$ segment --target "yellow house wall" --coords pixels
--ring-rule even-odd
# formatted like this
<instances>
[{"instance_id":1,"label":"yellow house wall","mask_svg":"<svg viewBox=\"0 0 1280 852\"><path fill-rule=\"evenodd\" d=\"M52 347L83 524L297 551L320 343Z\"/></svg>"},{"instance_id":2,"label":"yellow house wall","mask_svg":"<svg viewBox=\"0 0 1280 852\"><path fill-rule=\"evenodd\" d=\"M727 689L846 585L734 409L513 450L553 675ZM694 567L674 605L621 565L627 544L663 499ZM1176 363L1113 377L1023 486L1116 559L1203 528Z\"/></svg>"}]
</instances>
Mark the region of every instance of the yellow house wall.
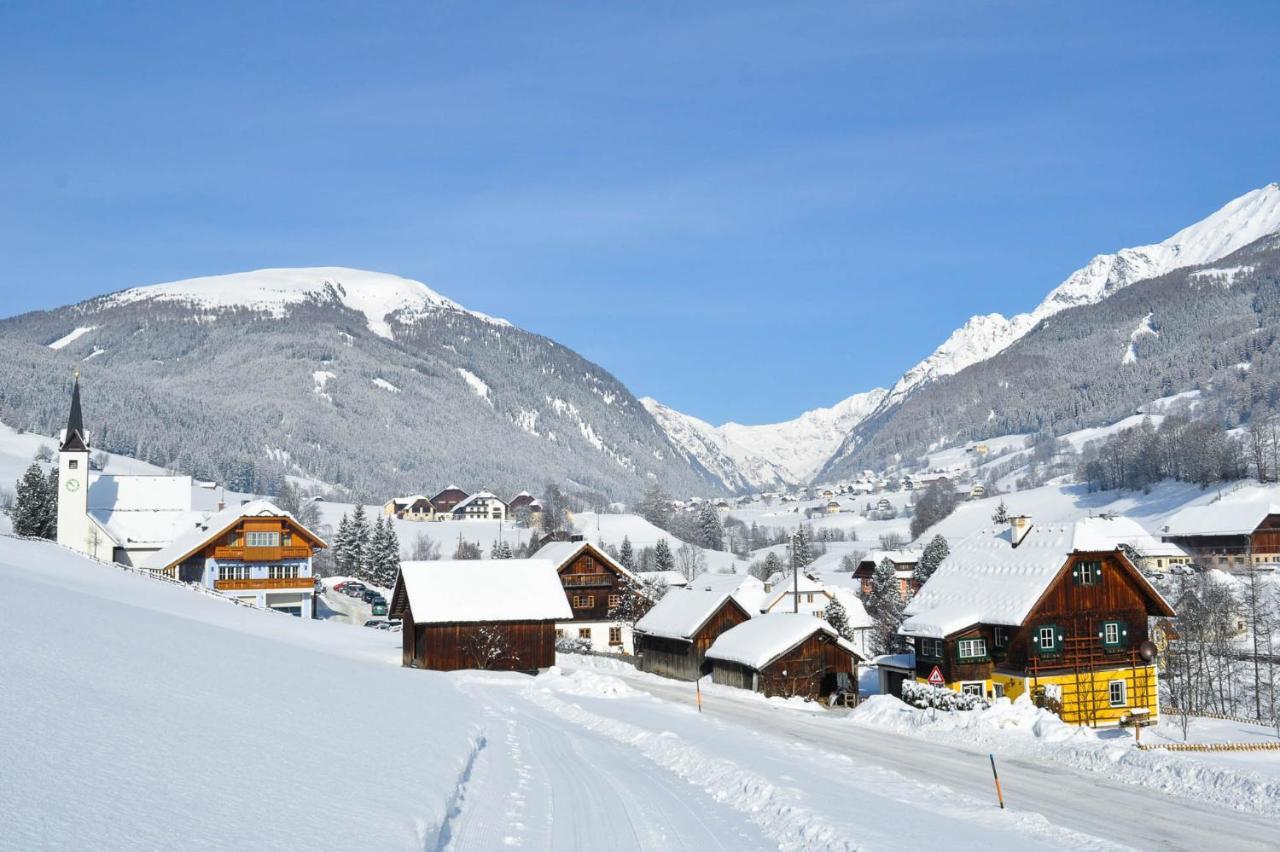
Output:
<instances>
[{"instance_id":1,"label":"yellow house wall","mask_svg":"<svg viewBox=\"0 0 1280 852\"><path fill-rule=\"evenodd\" d=\"M1031 692L1037 682L1041 686L1054 683L1062 688L1062 719L1069 724L1093 724L1097 726L1116 725L1136 707L1142 707L1149 710L1148 718L1154 722L1158 716L1158 676L1154 666L1098 670L1092 674L1082 672L1078 677L1073 673L1040 677L1034 683L1030 677L996 672L982 682L984 694L994 696L994 684L1002 684L1005 697L1012 700L1024 693ZM1111 707L1109 703L1109 683L1114 680L1126 680L1127 703L1126 707ZM954 681L946 684L947 688L960 692L963 684L977 681ZM917 678L918 682L927 683L926 678Z\"/></svg>"}]
</instances>

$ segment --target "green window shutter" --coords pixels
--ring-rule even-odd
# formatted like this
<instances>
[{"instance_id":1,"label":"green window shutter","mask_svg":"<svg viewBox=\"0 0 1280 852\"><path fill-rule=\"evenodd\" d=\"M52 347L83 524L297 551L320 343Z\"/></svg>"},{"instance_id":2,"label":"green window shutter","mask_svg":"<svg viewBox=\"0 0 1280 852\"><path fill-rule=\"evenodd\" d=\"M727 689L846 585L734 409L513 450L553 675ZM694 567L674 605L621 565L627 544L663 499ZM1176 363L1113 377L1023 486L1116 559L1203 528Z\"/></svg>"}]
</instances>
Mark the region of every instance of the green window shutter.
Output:
<instances>
[{"instance_id":1,"label":"green window shutter","mask_svg":"<svg viewBox=\"0 0 1280 852\"><path fill-rule=\"evenodd\" d=\"M1063 646L1063 634L1061 628L1055 624L1041 624L1036 627L1032 640L1034 651L1040 655L1051 655L1060 652Z\"/></svg>"},{"instance_id":2,"label":"green window shutter","mask_svg":"<svg viewBox=\"0 0 1280 852\"><path fill-rule=\"evenodd\" d=\"M1120 621L1107 621L1101 625L1099 637L1104 648L1120 648L1127 642L1127 625Z\"/></svg>"}]
</instances>

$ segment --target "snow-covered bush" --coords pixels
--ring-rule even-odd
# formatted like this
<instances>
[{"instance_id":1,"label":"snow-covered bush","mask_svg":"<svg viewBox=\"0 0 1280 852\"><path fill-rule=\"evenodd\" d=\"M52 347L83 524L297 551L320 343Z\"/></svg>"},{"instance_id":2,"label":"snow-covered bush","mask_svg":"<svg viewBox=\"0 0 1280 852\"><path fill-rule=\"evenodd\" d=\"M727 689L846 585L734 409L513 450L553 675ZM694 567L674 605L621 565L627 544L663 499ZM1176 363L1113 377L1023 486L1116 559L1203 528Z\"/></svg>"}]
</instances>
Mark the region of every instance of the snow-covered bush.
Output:
<instances>
[{"instance_id":1,"label":"snow-covered bush","mask_svg":"<svg viewBox=\"0 0 1280 852\"><path fill-rule=\"evenodd\" d=\"M560 653L589 653L592 647L590 640L576 637L561 637L556 640L556 651Z\"/></svg>"},{"instance_id":2,"label":"snow-covered bush","mask_svg":"<svg viewBox=\"0 0 1280 852\"><path fill-rule=\"evenodd\" d=\"M981 696L960 693L943 687L938 687L913 681L904 680L902 687L902 699L908 704L924 709L930 708L951 711L965 711L990 707L988 701Z\"/></svg>"}]
</instances>

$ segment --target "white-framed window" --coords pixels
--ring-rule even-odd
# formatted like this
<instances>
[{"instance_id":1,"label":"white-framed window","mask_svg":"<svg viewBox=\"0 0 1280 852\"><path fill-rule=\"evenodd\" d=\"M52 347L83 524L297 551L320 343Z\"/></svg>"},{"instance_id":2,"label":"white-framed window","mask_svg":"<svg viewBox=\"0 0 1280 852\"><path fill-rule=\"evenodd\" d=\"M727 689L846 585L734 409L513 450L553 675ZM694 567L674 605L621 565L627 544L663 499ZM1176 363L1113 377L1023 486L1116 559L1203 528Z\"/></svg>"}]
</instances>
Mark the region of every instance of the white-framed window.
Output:
<instances>
[{"instance_id":1,"label":"white-framed window","mask_svg":"<svg viewBox=\"0 0 1280 852\"><path fill-rule=\"evenodd\" d=\"M1114 621L1104 622L1103 629L1103 644L1107 646L1118 646L1121 641L1121 627L1119 622Z\"/></svg>"},{"instance_id":2,"label":"white-framed window","mask_svg":"<svg viewBox=\"0 0 1280 852\"><path fill-rule=\"evenodd\" d=\"M921 657L932 659L941 659L943 655L943 640L926 638L920 638L918 641L918 652Z\"/></svg>"},{"instance_id":3,"label":"white-framed window","mask_svg":"<svg viewBox=\"0 0 1280 852\"><path fill-rule=\"evenodd\" d=\"M1111 707L1125 707L1128 705L1127 698L1127 685L1125 680L1114 680L1109 682L1109 698Z\"/></svg>"},{"instance_id":4,"label":"white-framed window","mask_svg":"<svg viewBox=\"0 0 1280 852\"><path fill-rule=\"evenodd\" d=\"M219 579L226 580L244 580L249 579L249 573L250 569L248 565L238 564L225 564L218 566Z\"/></svg>"},{"instance_id":5,"label":"white-framed window","mask_svg":"<svg viewBox=\"0 0 1280 852\"><path fill-rule=\"evenodd\" d=\"M993 629L993 638L995 648L1000 649L1005 648L1008 643L1008 627L995 626Z\"/></svg>"},{"instance_id":6,"label":"white-framed window","mask_svg":"<svg viewBox=\"0 0 1280 852\"><path fill-rule=\"evenodd\" d=\"M960 660L975 659L985 658L987 654L986 640L981 638L974 639L963 639L958 641L958 655Z\"/></svg>"},{"instance_id":7,"label":"white-framed window","mask_svg":"<svg viewBox=\"0 0 1280 852\"><path fill-rule=\"evenodd\" d=\"M276 547L280 545L280 532L247 532L245 536L246 547Z\"/></svg>"},{"instance_id":8,"label":"white-framed window","mask_svg":"<svg viewBox=\"0 0 1280 852\"><path fill-rule=\"evenodd\" d=\"M295 565L272 565L268 567L268 577L272 579L297 578L299 575L299 566Z\"/></svg>"},{"instance_id":9,"label":"white-framed window","mask_svg":"<svg viewBox=\"0 0 1280 852\"><path fill-rule=\"evenodd\" d=\"M966 695L983 696L984 692L984 685L982 681L976 682L962 682L961 687L961 692Z\"/></svg>"}]
</instances>

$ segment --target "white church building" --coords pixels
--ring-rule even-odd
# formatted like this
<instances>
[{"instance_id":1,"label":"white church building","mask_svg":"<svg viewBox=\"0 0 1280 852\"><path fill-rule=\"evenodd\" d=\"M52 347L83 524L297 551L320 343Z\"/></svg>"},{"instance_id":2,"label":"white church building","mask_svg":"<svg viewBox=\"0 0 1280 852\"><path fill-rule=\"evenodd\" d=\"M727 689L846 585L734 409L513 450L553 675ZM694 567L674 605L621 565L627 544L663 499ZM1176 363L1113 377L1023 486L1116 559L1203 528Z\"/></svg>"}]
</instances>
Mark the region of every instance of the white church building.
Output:
<instances>
[{"instance_id":1,"label":"white church building","mask_svg":"<svg viewBox=\"0 0 1280 852\"><path fill-rule=\"evenodd\" d=\"M110 475L89 470L90 440L83 423L79 379L77 375L67 425L60 442L57 543L98 560L147 569L187 582L197 583L239 599L306 618L312 617L314 582L311 563L315 551L328 545L289 514L267 501L256 500L212 512L192 510L192 478L173 475Z\"/></svg>"}]
</instances>

